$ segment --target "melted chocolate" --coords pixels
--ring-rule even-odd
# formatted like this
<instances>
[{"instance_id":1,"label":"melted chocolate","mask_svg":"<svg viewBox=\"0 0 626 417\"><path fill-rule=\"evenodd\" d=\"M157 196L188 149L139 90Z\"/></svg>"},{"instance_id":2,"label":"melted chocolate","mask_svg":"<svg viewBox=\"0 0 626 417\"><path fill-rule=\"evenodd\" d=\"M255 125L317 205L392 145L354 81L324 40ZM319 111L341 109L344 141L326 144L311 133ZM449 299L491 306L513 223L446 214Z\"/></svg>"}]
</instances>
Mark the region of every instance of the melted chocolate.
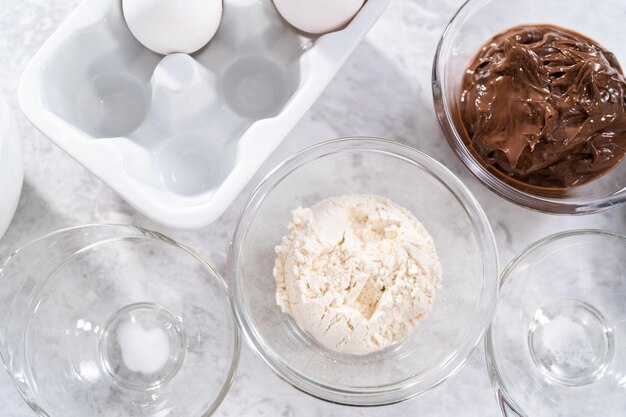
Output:
<instances>
[{"instance_id":1,"label":"melted chocolate","mask_svg":"<svg viewBox=\"0 0 626 417\"><path fill-rule=\"evenodd\" d=\"M459 106L460 116L467 132L467 141L485 163L495 168L506 176L534 186L563 188L583 184L603 174L616 165L626 155L626 80L614 55L583 35L562 28L545 25L529 25L516 27L496 36L485 44L466 71L463 79Z\"/></svg>"}]
</instances>

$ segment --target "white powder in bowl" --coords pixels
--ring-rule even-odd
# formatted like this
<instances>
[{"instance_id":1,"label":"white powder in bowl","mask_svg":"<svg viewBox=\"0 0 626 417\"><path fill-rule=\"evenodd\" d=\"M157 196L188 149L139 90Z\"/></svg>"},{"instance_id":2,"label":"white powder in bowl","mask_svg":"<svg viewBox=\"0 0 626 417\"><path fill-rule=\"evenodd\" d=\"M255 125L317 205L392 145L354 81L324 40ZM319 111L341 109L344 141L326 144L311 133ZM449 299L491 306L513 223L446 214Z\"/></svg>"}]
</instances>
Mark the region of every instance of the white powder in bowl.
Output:
<instances>
[{"instance_id":1,"label":"white powder in bowl","mask_svg":"<svg viewBox=\"0 0 626 417\"><path fill-rule=\"evenodd\" d=\"M293 211L293 220L288 233L276 249L277 256L274 269L277 286L277 302L283 311L293 316L297 323L327 348L337 351L361 355L385 348L406 338L409 333L431 308L436 291L440 284L442 273L433 240L421 223L407 210L382 197L370 195L347 195L324 200L309 208L299 208Z\"/></svg>"}]
</instances>

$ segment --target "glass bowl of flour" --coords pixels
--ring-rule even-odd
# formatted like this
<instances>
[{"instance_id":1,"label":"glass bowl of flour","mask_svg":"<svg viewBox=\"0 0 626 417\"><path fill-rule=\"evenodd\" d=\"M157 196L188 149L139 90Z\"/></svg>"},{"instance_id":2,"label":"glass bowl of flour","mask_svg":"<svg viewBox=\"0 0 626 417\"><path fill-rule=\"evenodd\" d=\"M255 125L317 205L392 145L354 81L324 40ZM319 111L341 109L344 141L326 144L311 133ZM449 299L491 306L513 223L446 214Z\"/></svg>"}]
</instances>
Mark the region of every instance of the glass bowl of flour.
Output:
<instances>
[{"instance_id":1,"label":"glass bowl of flour","mask_svg":"<svg viewBox=\"0 0 626 417\"><path fill-rule=\"evenodd\" d=\"M223 281L211 267L191 250L158 233L128 226L94 225L63 230L41 237L13 253L0 269L0 355L20 392L28 404L38 415L71 417L100 416L173 416L205 417L212 414L229 390L237 364L240 350L239 333Z\"/></svg>"},{"instance_id":2,"label":"glass bowl of flour","mask_svg":"<svg viewBox=\"0 0 626 417\"><path fill-rule=\"evenodd\" d=\"M350 138L328 141L300 152L280 165L258 186L243 211L233 234L227 271L237 320L247 341L265 363L290 384L318 398L348 405L374 406L402 401L431 389L457 372L477 346L490 323L497 296L498 260L494 238L486 216L471 193L449 170L427 155L397 142L370 138Z\"/></svg>"}]
</instances>

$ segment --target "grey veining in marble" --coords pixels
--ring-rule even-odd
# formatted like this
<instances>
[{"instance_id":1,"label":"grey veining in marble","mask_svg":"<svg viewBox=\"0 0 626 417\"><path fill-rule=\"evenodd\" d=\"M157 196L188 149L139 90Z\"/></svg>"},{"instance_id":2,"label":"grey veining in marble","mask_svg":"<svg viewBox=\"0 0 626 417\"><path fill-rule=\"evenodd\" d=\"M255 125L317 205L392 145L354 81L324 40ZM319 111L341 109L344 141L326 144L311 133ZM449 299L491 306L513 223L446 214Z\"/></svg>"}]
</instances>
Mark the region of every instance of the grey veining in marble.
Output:
<instances>
[{"instance_id":1,"label":"grey veining in marble","mask_svg":"<svg viewBox=\"0 0 626 417\"><path fill-rule=\"evenodd\" d=\"M453 153L441 133L433 111L430 81L432 60L439 36L462 0L394 0L388 9L324 94L288 137L226 213L214 224L199 232L182 232L165 229L145 219L117 197L114 192L44 138L18 110L18 121L24 137L25 179L23 194L14 223L0 243L0 254L4 254L37 236L59 228L88 223L108 222L136 224L161 231L193 247L223 273L230 233L239 212L252 187L262 175L291 153L322 140L345 136L365 135L390 138L414 145L442 162L463 179L484 207L491 221L499 245L501 262L503 266L530 243L549 234L575 228L600 228L626 234L626 206L606 213L583 217L558 217L532 212L515 206L495 196L474 180ZM370 409L341 407L316 400L292 388L277 377L247 348L243 349L240 367L233 388L216 416L275 416L296 417L377 416L497 417L499 413L485 367L482 345L457 375L437 388L415 399L397 405ZM35 52L76 5L79 0L0 0L0 89L12 106L17 107L16 93L21 72ZM21 400L6 373L0 372L0 417L28 417L34 415Z\"/></svg>"}]
</instances>

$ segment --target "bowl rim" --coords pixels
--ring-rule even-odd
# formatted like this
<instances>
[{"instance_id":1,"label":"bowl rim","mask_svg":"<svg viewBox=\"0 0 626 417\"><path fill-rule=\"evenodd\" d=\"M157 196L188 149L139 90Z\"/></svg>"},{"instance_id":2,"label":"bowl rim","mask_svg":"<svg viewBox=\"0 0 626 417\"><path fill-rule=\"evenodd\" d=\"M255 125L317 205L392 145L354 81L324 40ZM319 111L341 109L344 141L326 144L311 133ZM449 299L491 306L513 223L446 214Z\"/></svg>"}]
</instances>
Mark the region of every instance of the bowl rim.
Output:
<instances>
[{"instance_id":1,"label":"bowl rim","mask_svg":"<svg viewBox=\"0 0 626 417\"><path fill-rule=\"evenodd\" d=\"M397 403L414 397L439 385L457 373L464 365L478 346L491 322L496 303L498 291L499 259L494 235L486 215L476 199L466 186L450 170L430 156L408 145L393 140L370 137L345 137L322 142L299 151L282 162L267 174L251 194L241 211L232 233L227 262L227 273L235 315L247 344L255 353L274 373L297 389L316 398L332 403L354 406L377 406ZM419 166L445 185L452 194L459 198L474 225L486 255L483 261L483 288L480 296L482 301L474 314L479 318L472 325L476 328L466 336L469 343L441 366L441 370L423 381L400 381L383 388L353 389L338 388L312 381L285 364L275 355L266 351L263 338L250 323L239 284L239 257L242 242L257 211L274 186L300 167L320 158L355 149L380 153L398 158ZM483 322L479 327L475 324Z\"/></svg>"},{"instance_id":2,"label":"bowl rim","mask_svg":"<svg viewBox=\"0 0 626 417\"><path fill-rule=\"evenodd\" d=\"M560 201L556 198L542 197L516 188L503 181L483 166L474 156L459 133L452 115L452 111L445 97L446 82L442 72L447 63L442 53L447 40L454 35L458 22L477 7L485 3L485 0L466 0L453 16L446 26L439 40L433 60L431 85L434 105L436 115L447 142L466 168L486 187L493 192L508 201L525 208L544 213L563 215L583 215L601 212L626 203L626 193L623 189L612 195L600 198L589 199L579 202Z\"/></svg>"},{"instance_id":3,"label":"bowl rim","mask_svg":"<svg viewBox=\"0 0 626 417\"><path fill-rule=\"evenodd\" d=\"M193 257L208 273L217 283L224 298L227 302L233 316L234 329L233 336L233 353L229 369L221 388L208 408L199 417L210 417L215 413L230 391L236 375L241 355L241 333L232 311L232 307L227 284L223 277L203 258L195 251L189 247L161 233L138 226L112 223L92 223L59 229L45 234L33 239L22 245L3 260L0 259L0 277L13 258L30 246L55 236L88 229L105 228L138 232L136 236L150 240L156 240L183 250ZM19 384L15 384L20 395L29 407L38 414L48 415L44 409L25 392L21 389ZM13 381L15 378L0 349L0 361L6 369ZM72 254L61 262L61 265L86 248L91 247L95 243L91 243ZM41 285L40 287L35 294L41 290ZM111 240L107 238L104 242Z\"/></svg>"},{"instance_id":4,"label":"bowl rim","mask_svg":"<svg viewBox=\"0 0 626 417\"><path fill-rule=\"evenodd\" d=\"M579 236L585 236L608 237L626 242L626 236L621 234L604 230L591 228L589 229L575 229L555 233L542 238L532 243L528 246L519 254L515 256L503 270L500 277L499 290L508 282L511 275L522 261L536 250L548 246L553 243L561 240ZM521 410L525 409L519 405L509 393L508 389L501 376L501 372L496 360L493 348L492 326L490 326L484 338L484 346L485 356L489 377L499 406L504 416L508 416L507 411L513 413L518 417L528 417L528 415ZM493 318L494 320L497 313L497 307ZM498 306L501 301L499 297Z\"/></svg>"}]
</instances>

